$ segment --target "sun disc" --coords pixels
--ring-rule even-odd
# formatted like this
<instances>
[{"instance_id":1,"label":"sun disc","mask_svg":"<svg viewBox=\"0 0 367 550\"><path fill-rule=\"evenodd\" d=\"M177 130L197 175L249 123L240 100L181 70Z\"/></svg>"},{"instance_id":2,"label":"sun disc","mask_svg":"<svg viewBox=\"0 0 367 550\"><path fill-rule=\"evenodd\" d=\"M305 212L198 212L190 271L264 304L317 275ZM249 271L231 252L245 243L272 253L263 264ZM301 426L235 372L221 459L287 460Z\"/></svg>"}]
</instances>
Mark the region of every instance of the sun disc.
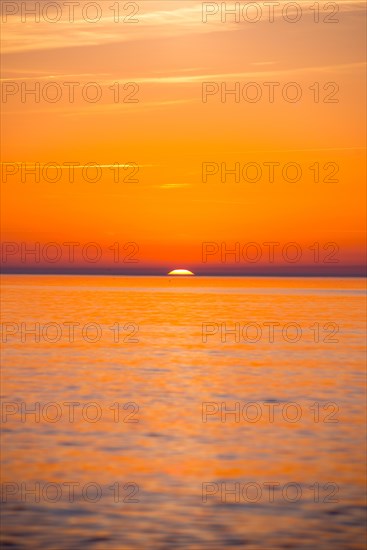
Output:
<instances>
[{"instance_id":1,"label":"sun disc","mask_svg":"<svg viewBox=\"0 0 367 550\"><path fill-rule=\"evenodd\" d=\"M174 269L167 274L170 275L194 275L194 273L186 269Z\"/></svg>"}]
</instances>

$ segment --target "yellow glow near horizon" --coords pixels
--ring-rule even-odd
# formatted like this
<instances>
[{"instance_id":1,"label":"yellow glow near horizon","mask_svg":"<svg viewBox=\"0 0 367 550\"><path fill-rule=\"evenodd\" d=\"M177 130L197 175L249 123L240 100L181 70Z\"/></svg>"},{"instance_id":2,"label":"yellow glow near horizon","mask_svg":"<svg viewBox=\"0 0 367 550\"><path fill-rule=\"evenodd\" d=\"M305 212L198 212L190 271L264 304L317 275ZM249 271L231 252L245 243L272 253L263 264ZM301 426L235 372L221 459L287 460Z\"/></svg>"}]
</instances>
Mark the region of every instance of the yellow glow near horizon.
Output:
<instances>
[{"instance_id":1,"label":"yellow glow near horizon","mask_svg":"<svg viewBox=\"0 0 367 550\"><path fill-rule=\"evenodd\" d=\"M194 273L188 270L184 269L176 269L169 272L168 275L194 275Z\"/></svg>"}]
</instances>

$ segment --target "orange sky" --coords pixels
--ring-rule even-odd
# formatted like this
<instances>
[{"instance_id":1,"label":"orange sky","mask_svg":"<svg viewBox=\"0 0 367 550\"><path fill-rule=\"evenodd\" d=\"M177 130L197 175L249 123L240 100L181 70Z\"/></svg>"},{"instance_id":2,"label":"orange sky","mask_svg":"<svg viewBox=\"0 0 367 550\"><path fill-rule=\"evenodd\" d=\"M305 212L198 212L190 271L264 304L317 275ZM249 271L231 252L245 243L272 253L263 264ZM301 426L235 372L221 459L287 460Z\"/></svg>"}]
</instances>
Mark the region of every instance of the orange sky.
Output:
<instances>
[{"instance_id":1,"label":"orange sky","mask_svg":"<svg viewBox=\"0 0 367 550\"><path fill-rule=\"evenodd\" d=\"M75 10L74 22L68 21L66 9L57 23L22 21L20 11L3 21L2 104L2 242L15 244L14 253L2 258L5 268L107 268L152 272L175 267L195 268L196 272L244 272L255 268L270 274L275 265L287 273L327 269L350 274L364 262L365 198L365 105L364 6L362 2L339 2L339 23L314 23L310 2L300 2L304 10L300 22L288 23L276 9L274 24L265 16L257 23L221 21L218 13L202 23L202 2L179 0L159 1L138 1L137 23L114 22L109 2L100 2L102 17L98 23L89 23L82 18L83 1ZM233 94L223 103L219 92L202 102L202 82L227 83L228 89L256 82L263 94L259 102L235 101ZM256 264L216 253L203 263L202 242L224 243L228 249L254 241L261 248L262 258ZM21 255L22 243L32 246L37 242L42 246L53 241L63 249L62 259L56 263ZM220 180L220 163L230 168L256 162L263 172L259 181L234 181L234 175ZM280 252L271 263L263 247L265 242L279 242L279 250L290 242L298 242L303 256L297 264L286 262ZM63 166L59 181L36 180L32 175L22 181L22 170L39 162L41 167L50 162ZM61 101L52 102L21 95L22 86L45 88L54 81L62 91ZM338 263L325 266L323 258L317 264L309 247L318 241L321 250L331 242L338 246ZM96 182L83 181L83 169L75 168L73 182L65 163L101 164L101 179ZM137 243L136 263L126 264L127 247L124 262L113 262L110 247L118 242L122 248L129 242ZM98 243L103 255L96 263L86 263L79 250L88 242ZM94 104L83 99L82 91L87 83L96 82L102 91L102 98ZM281 91L288 82L296 82L303 95L295 104L283 99ZM298 182L284 181L281 169L289 163L297 163L303 174ZM114 83L120 83L121 97L136 90L135 103L114 102ZM73 265L66 257L64 242L80 242ZM202 181L202 163L218 166L218 173ZM337 103L324 103L334 86L323 90L324 84L338 83ZM123 166L129 162L138 165L134 183L122 179L132 171ZM274 103L270 103L264 83L276 82ZM273 183L268 181L267 163L278 163ZM76 82L74 103L69 102L66 82ZM321 99L317 104L310 86L319 82ZM322 180L338 165L337 182ZM320 182L314 181L314 163L320 163ZM119 164L120 181L114 182L113 164ZM122 20L132 9L120 2ZM125 83L136 83L124 91Z\"/></svg>"}]
</instances>

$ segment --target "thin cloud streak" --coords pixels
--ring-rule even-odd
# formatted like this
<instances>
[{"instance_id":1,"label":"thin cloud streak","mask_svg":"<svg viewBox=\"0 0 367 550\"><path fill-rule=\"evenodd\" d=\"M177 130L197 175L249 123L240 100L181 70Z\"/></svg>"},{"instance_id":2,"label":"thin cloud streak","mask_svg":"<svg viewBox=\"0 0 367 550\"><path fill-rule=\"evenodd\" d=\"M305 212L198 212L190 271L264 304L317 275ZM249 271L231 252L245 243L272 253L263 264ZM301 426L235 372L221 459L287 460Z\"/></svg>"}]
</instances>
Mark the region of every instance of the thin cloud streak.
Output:
<instances>
[{"instance_id":1,"label":"thin cloud streak","mask_svg":"<svg viewBox=\"0 0 367 550\"><path fill-rule=\"evenodd\" d=\"M222 79L223 81L236 78L249 78L268 77L276 75L301 74L318 71L323 73L326 72L347 71L353 69L362 69L366 67L367 63L363 61L351 63L335 65L326 65L302 67L293 67L285 69L275 69L263 71L248 71L232 73L218 73L187 75L165 76L151 76L147 77L127 76L123 78L112 78L98 81L101 86L110 86L116 83L122 83L131 82L145 84L187 84L212 80ZM52 80L56 82L64 78L74 78L80 82L90 82L89 78L96 77L97 74L85 73L83 74L67 74L40 76L36 80ZM0 82L25 81L23 80L35 81L34 77L1 78Z\"/></svg>"},{"instance_id":2,"label":"thin cloud streak","mask_svg":"<svg viewBox=\"0 0 367 550\"><path fill-rule=\"evenodd\" d=\"M267 11L258 23L249 23L245 21L238 23L228 20L224 25L218 16L213 20L209 19L207 23L202 23L202 2L197 2L193 7L191 2L186 2L184 8L181 1L181 5L178 9L166 10L158 9L154 11L137 13L138 23L132 24L114 22L113 14L104 16L96 23L89 23L80 18L71 23L68 19L52 23L46 21L21 23L19 14L9 16L3 26L2 53L6 54L45 50L91 46L115 43L154 40L191 34L204 34L216 32L227 32L243 29L250 25L269 24ZM348 13L357 15L364 11L365 3L361 1L343 0L337 3L340 7L339 15ZM274 19L282 18L282 7L287 1L281 0L274 13ZM309 9L304 11L305 19L313 17L313 12ZM143 2L136 2L141 7Z\"/></svg>"}]
</instances>

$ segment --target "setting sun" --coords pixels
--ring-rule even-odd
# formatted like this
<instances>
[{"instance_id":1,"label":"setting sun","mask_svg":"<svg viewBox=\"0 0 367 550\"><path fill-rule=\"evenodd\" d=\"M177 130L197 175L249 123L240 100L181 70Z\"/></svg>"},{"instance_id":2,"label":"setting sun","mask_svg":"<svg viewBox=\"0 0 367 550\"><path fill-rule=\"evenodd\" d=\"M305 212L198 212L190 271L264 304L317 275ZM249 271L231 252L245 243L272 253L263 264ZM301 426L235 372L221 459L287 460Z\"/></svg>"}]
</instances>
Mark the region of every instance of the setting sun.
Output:
<instances>
[{"instance_id":1,"label":"setting sun","mask_svg":"<svg viewBox=\"0 0 367 550\"><path fill-rule=\"evenodd\" d=\"M176 269L169 272L168 275L191 275L189 276L194 275L194 273L188 270L184 269Z\"/></svg>"}]
</instances>

